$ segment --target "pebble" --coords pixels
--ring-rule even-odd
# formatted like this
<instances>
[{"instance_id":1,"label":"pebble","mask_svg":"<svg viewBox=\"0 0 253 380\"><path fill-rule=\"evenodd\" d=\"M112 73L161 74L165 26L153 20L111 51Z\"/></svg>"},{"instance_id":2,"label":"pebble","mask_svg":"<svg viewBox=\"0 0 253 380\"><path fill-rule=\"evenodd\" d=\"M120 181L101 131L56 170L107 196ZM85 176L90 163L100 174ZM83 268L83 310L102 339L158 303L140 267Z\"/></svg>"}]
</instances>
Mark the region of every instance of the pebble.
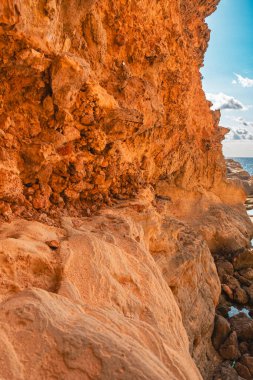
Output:
<instances>
[{"instance_id":1,"label":"pebble","mask_svg":"<svg viewBox=\"0 0 253 380\"><path fill-rule=\"evenodd\" d=\"M46 243L52 250L56 250L60 247L60 243L59 242L55 240L50 240L52 241L46 241Z\"/></svg>"}]
</instances>

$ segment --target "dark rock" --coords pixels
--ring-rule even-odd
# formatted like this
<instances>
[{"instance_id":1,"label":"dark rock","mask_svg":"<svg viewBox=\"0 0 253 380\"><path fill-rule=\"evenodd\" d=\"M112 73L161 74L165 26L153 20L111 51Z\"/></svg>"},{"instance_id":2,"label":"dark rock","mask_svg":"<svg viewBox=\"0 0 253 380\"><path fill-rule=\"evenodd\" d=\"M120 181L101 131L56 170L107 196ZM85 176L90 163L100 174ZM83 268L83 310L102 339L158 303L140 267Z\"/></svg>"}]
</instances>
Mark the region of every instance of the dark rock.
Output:
<instances>
[{"instance_id":1,"label":"dark rock","mask_svg":"<svg viewBox=\"0 0 253 380\"><path fill-rule=\"evenodd\" d=\"M248 268L253 268L253 249L245 249L244 251L240 253L234 258L233 263L234 268L237 270Z\"/></svg>"},{"instance_id":2,"label":"dark rock","mask_svg":"<svg viewBox=\"0 0 253 380\"><path fill-rule=\"evenodd\" d=\"M253 378L253 356L247 355L243 355L242 359L241 357L240 363L247 367L249 369L250 373L252 376Z\"/></svg>"},{"instance_id":3,"label":"dark rock","mask_svg":"<svg viewBox=\"0 0 253 380\"><path fill-rule=\"evenodd\" d=\"M249 299L249 302L252 306L253 304L253 284L251 285L250 286L246 288L246 291L248 295Z\"/></svg>"},{"instance_id":4,"label":"dark rock","mask_svg":"<svg viewBox=\"0 0 253 380\"><path fill-rule=\"evenodd\" d=\"M239 348L240 352L242 355L245 354L249 352L249 346L248 342L242 342L239 344Z\"/></svg>"},{"instance_id":5,"label":"dark rock","mask_svg":"<svg viewBox=\"0 0 253 380\"><path fill-rule=\"evenodd\" d=\"M230 362L223 362L219 368L215 371L213 378L213 380L239 380L238 375L235 369L232 367L231 366Z\"/></svg>"},{"instance_id":6,"label":"dark rock","mask_svg":"<svg viewBox=\"0 0 253 380\"><path fill-rule=\"evenodd\" d=\"M240 352L238 346L238 344L237 335L235 331L233 331L221 346L219 350L220 355L225 359L231 360L235 360L239 358L240 356Z\"/></svg>"},{"instance_id":7,"label":"dark rock","mask_svg":"<svg viewBox=\"0 0 253 380\"><path fill-rule=\"evenodd\" d=\"M217 270L220 280L223 281L223 276L226 275L231 275L231 277L234 273L234 269L232 264L228 261L224 261L218 260L216 263Z\"/></svg>"},{"instance_id":8,"label":"dark rock","mask_svg":"<svg viewBox=\"0 0 253 380\"><path fill-rule=\"evenodd\" d=\"M247 304L248 302L248 296L245 290L240 287L234 290L233 295L235 301L240 304Z\"/></svg>"},{"instance_id":9,"label":"dark rock","mask_svg":"<svg viewBox=\"0 0 253 380\"><path fill-rule=\"evenodd\" d=\"M219 305L216 310L218 314L225 318L228 318L228 315L229 307L224 305L223 307L223 305Z\"/></svg>"},{"instance_id":10,"label":"dark rock","mask_svg":"<svg viewBox=\"0 0 253 380\"><path fill-rule=\"evenodd\" d=\"M249 312L250 317L253 318L253 309L250 309Z\"/></svg>"},{"instance_id":11,"label":"dark rock","mask_svg":"<svg viewBox=\"0 0 253 380\"><path fill-rule=\"evenodd\" d=\"M214 348L217 350L220 348L221 344L223 344L226 339L231 331L229 322L223 317L219 315L216 315L215 319L213 337L212 335L212 340Z\"/></svg>"},{"instance_id":12,"label":"dark rock","mask_svg":"<svg viewBox=\"0 0 253 380\"><path fill-rule=\"evenodd\" d=\"M250 372L248 368L242 364L238 362L238 364L237 362L235 368L238 374L243 378L248 380L252 380L252 377Z\"/></svg>"},{"instance_id":13,"label":"dark rock","mask_svg":"<svg viewBox=\"0 0 253 380\"><path fill-rule=\"evenodd\" d=\"M248 350L250 355L253 356L253 342L250 342L249 345L249 350Z\"/></svg>"},{"instance_id":14,"label":"dark rock","mask_svg":"<svg viewBox=\"0 0 253 380\"><path fill-rule=\"evenodd\" d=\"M230 306L230 302L227 301L227 298L225 294L223 293L221 293L219 300L219 306L223 306L227 308L231 307ZM224 286L226 286L225 284Z\"/></svg>"},{"instance_id":15,"label":"dark rock","mask_svg":"<svg viewBox=\"0 0 253 380\"><path fill-rule=\"evenodd\" d=\"M229 288L233 290L237 288L240 288L240 284L238 280L234 277L230 275L224 275L223 278L223 283L227 285L228 287L229 285Z\"/></svg>"},{"instance_id":16,"label":"dark rock","mask_svg":"<svg viewBox=\"0 0 253 380\"><path fill-rule=\"evenodd\" d=\"M246 278L242 276L238 273L235 273L234 276L240 283L242 285L246 286L250 286L252 282Z\"/></svg>"},{"instance_id":17,"label":"dark rock","mask_svg":"<svg viewBox=\"0 0 253 380\"><path fill-rule=\"evenodd\" d=\"M251 268L244 268L246 269L242 269L240 272L240 275L247 279L252 281L253 279L253 269Z\"/></svg>"},{"instance_id":18,"label":"dark rock","mask_svg":"<svg viewBox=\"0 0 253 380\"><path fill-rule=\"evenodd\" d=\"M231 329L235 331L236 331L238 338L242 340L247 341L253 339L253 320L249 319L244 313L240 313L235 316L233 316L230 320Z\"/></svg>"}]
</instances>

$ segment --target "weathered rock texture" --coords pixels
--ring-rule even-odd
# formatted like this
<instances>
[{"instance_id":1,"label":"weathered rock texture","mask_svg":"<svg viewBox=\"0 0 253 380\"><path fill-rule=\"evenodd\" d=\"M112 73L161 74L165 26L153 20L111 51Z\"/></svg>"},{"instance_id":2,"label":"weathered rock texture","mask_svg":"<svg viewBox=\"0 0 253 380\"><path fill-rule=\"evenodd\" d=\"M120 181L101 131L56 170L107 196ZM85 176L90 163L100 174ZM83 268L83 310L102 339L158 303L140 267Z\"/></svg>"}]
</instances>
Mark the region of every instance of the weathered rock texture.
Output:
<instances>
[{"instance_id":1,"label":"weathered rock texture","mask_svg":"<svg viewBox=\"0 0 253 380\"><path fill-rule=\"evenodd\" d=\"M0 232L1 255L0 308L0 379L125 379L194 380L209 377L216 362L220 360L211 343L215 310L220 292L220 285L211 252L234 250L248 246L253 229L243 206L245 195L241 188L225 179L226 168L221 149L221 140L227 131L219 126L219 113L210 111L201 86L200 69L209 38L209 31L204 19L215 10L218 0L130 1L39 0L35 1L2 0L0 4L0 66L1 70L0 117L0 211L3 219Z\"/></svg>"},{"instance_id":2,"label":"weathered rock texture","mask_svg":"<svg viewBox=\"0 0 253 380\"><path fill-rule=\"evenodd\" d=\"M161 181L169 185L191 190L197 187L208 189L219 187L225 170L220 143L225 131L218 127L219 114L210 111L201 86L200 69L209 36L209 31L203 19L214 10L218 1L163 1L150 4L144 1L39 1L33 4L14 0L1 2L0 35L1 63L1 157L2 161L0 194L2 198L15 202L24 195L29 203L36 209L51 210L56 206L63 208L73 205L77 208L86 210L89 205L94 209L116 197L128 197L147 184L155 186Z\"/></svg>"}]
</instances>

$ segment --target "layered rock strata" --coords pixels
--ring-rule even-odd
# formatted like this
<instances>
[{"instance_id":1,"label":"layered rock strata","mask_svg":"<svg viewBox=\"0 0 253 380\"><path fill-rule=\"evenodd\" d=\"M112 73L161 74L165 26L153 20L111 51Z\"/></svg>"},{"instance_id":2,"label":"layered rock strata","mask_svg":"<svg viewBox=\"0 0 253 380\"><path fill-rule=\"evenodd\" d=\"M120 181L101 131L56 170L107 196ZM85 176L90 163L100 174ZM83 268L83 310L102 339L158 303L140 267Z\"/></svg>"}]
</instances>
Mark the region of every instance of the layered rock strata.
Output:
<instances>
[{"instance_id":1,"label":"layered rock strata","mask_svg":"<svg viewBox=\"0 0 253 380\"><path fill-rule=\"evenodd\" d=\"M200 69L209 38L209 31L204 19L215 10L218 0L181 0L153 2L145 1L120 1L38 0L34 2L3 0L0 5L0 62L1 72L0 115L0 201L1 222L0 233L1 254L0 307L1 320L0 337L0 377L4 379L147 379L174 380L210 378L213 368L220 360L211 343L214 318L220 292L220 283L211 253L227 252L249 246L253 228L243 205L245 193L237 184L226 181L226 168L220 144L227 130L219 127L219 112L212 112L201 87Z\"/></svg>"}]
</instances>

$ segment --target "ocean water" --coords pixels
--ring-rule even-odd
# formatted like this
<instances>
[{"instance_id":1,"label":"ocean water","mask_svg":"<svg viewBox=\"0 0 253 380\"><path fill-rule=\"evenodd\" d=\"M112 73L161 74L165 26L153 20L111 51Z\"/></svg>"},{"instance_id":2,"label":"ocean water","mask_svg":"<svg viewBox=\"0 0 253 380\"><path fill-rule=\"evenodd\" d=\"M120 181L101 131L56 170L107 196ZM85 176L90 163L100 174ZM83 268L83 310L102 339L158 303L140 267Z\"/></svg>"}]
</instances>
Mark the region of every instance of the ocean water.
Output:
<instances>
[{"instance_id":1,"label":"ocean water","mask_svg":"<svg viewBox=\"0 0 253 380\"><path fill-rule=\"evenodd\" d=\"M249 313L249 310L245 307L237 308L239 307L231 306L229 312L228 310L228 314L229 318L230 318L240 313L244 313L249 319L252 319Z\"/></svg>"},{"instance_id":2,"label":"ocean water","mask_svg":"<svg viewBox=\"0 0 253 380\"><path fill-rule=\"evenodd\" d=\"M245 170L251 175L253 175L253 157L248 158L232 157L231 158L240 163Z\"/></svg>"}]
</instances>

